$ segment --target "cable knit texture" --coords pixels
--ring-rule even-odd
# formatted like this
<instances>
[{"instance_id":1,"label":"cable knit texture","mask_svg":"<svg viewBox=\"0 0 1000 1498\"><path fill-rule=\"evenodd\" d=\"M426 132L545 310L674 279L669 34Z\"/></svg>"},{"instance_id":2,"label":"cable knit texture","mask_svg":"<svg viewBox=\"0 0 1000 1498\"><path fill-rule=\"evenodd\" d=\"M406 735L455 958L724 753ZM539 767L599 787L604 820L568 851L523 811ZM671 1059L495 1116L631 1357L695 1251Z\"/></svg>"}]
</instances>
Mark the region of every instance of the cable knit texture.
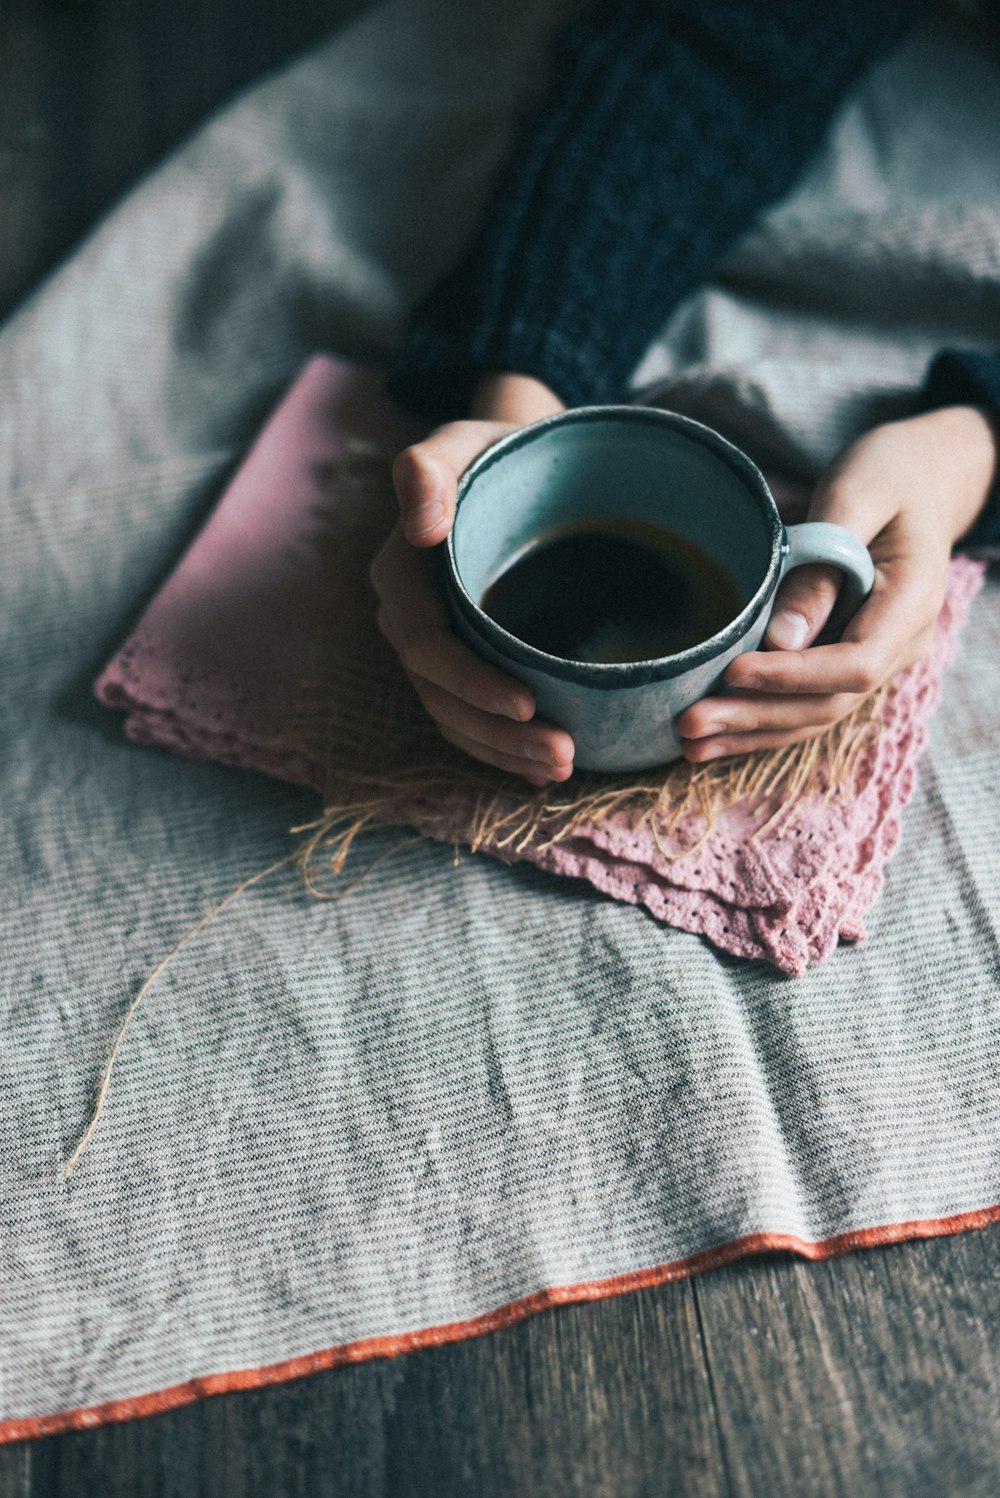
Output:
<instances>
[{"instance_id":1,"label":"cable knit texture","mask_svg":"<svg viewBox=\"0 0 1000 1498\"><path fill-rule=\"evenodd\" d=\"M136 190L0 333L0 484L3 508L0 921L4 997L0 1387L0 1442L133 1416L218 1392L486 1331L547 1305L617 1293L777 1246L814 1258L869 1244L957 1231L995 1219L1000 1198L1000 991L996 983L1000 830L999 589L992 581L972 606L867 941L790 983L768 963L745 963L574 881L413 840L332 906L306 900L290 878L250 890L178 954L144 1001L122 1046L100 1129L69 1183L60 1171L91 1110L109 1046L141 983L204 911L287 849L286 828L308 818L319 798L256 774L196 763L122 741L118 716L86 702L82 687L186 549L268 411L318 345L388 348L388 323L420 274L428 284L465 201L477 190L535 51L517 33L539 2L473 6L466 0L387 0L312 55L243 96ZM936 346L1000 345L992 310L996 191L942 253L944 221L930 260L850 260L839 247L873 243L848 224L836 245L840 287L852 291L851 342L831 337L808 362L774 342L783 307L803 307L799 281L762 292L761 357L746 360L746 320L726 323L740 341L694 350L704 385L737 368L735 439L747 447L776 431L812 463L871 418L870 389L913 392L933 351L904 313L884 318L890 278L934 310ZM945 189L962 161L993 170L996 115L975 131L959 105L1000 101L1000 91L968 87L976 59L963 57L938 122L931 90L915 85L905 42L892 104L850 117L879 124L873 165L897 164L885 126L933 128L932 149L903 160L923 194L938 138ZM218 686L245 583L238 527L228 535L225 571L187 579L197 640L177 637L178 671L161 667L163 725L179 735L198 695L180 660L213 672L217 752L241 749ZM279 687L302 591L285 617L259 610L242 714ZM275 486L270 551L295 567ZM941 72L937 35L918 57ZM255 753L281 742L259 721ZM361 488L339 497L360 524ZM345 472L363 478L367 458L355 450ZM410 836L377 834L373 855ZM899 193L877 200L899 222Z\"/></svg>"},{"instance_id":2,"label":"cable knit texture","mask_svg":"<svg viewBox=\"0 0 1000 1498\"><path fill-rule=\"evenodd\" d=\"M796 0L772 4L717 0L699 5L633 0L623 6L596 5L565 31L554 55L550 93L519 139L475 243L416 313L397 360L389 388L397 400L430 421L453 419L467 411L477 374L486 369L515 369L543 379L571 406L617 399L648 342L681 298L709 275L721 255L760 209L786 192L810 156L849 83L904 32L923 7L908 0L822 5Z\"/></svg>"},{"instance_id":3,"label":"cable knit texture","mask_svg":"<svg viewBox=\"0 0 1000 1498\"><path fill-rule=\"evenodd\" d=\"M708 277L719 259L758 213L790 187L812 154L847 86L903 33L925 6L905 0L871 6L850 0L820 7L793 0L770 6L714 0L699 6L635 0L623 7L591 8L563 33L555 50L549 97L521 133L474 243L416 311L390 374L389 391L403 406L434 422L465 415L478 378L488 369L515 370L542 379L571 406L618 400L649 342L684 296ZM919 404L930 406L972 401L1000 420L1000 353L948 352L934 363ZM1000 547L1000 485L967 544L991 551Z\"/></svg>"}]
</instances>

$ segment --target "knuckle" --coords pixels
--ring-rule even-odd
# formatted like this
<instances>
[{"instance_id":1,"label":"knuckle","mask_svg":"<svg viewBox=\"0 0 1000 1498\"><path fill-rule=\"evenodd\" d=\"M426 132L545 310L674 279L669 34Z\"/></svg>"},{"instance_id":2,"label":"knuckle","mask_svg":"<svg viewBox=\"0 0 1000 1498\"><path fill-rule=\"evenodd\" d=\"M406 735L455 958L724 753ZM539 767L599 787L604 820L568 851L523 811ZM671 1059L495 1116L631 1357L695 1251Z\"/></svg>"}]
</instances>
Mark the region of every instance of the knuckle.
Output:
<instances>
[{"instance_id":1,"label":"knuckle","mask_svg":"<svg viewBox=\"0 0 1000 1498\"><path fill-rule=\"evenodd\" d=\"M398 651L401 660L407 668L427 678L436 677L441 667L440 650L436 647L440 644L439 636L431 629L410 630L400 644Z\"/></svg>"},{"instance_id":2,"label":"knuckle","mask_svg":"<svg viewBox=\"0 0 1000 1498\"><path fill-rule=\"evenodd\" d=\"M394 485L399 488L400 483L405 484L414 471L417 461L415 457L415 446L410 446L399 452L392 463L392 476Z\"/></svg>"},{"instance_id":3,"label":"knuckle","mask_svg":"<svg viewBox=\"0 0 1000 1498\"><path fill-rule=\"evenodd\" d=\"M457 749L467 753L465 741L454 730L434 716L428 708L430 715L443 739Z\"/></svg>"},{"instance_id":4,"label":"knuckle","mask_svg":"<svg viewBox=\"0 0 1000 1498\"><path fill-rule=\"evenodd\" d=\"M384 550L380 550L371 562L368 575L371 585L377 594L381 597L384 590L385 572Z\"/></svg>"},{"instance_id":5,"label":"knuckle","mask_svg":"<svg viewBox=\"0 0 1000 1498\"><path fill-rule=\"evenodd\" d=\"M420 469L422 449L418 443L402 450L395 458L392 465L392 481L399 503L404 510L414 502L415 492L419 488L421 474Z\"/></svg>"},{"instance_id":6,"label":"knuckle","mask_svg":"<svg viewBox=\"0 0 1000 1498\"><path fill-rule=\"evenodd\" d=\"M883 678L881 663L871 659L867 659L856 664L848 674L847 689L855 694L868 695L877 689Z\"/></svg>"},{"instance_id":7,"label":"knuckle","mask_svg":"<svg viewBox=\"0 0 1000 1498\"><path fill-rule=\"evenodd\" d=\"M793 578L789 586L788 592L782 600L783 606L789 606L802 613L811 623L815 622L816 616L829 607L836 597L838 590L838 583L825 573L817 576L799 579Z\"/></svg>"},{"instance_id":8,"label":"knuckle","mask_svg":"<svg viewBox=\"0 0 1000 1498\"><path fill-rule=\"evenodd\" d=\"M419 673L421 654L419 637L411 634L398 642L396 646L398 656L405 668L410 671Z\"/></svg>"},{"instance_id":9,"label":"knuckle","mask_svg":"<svg viewBox=\"0 0 1000 1498\"><path fill-rule=\"evenodd\" d=\"M709 721L707 712L700 704L696 704L687 710L680 721L682 731L686 736L697 738L703 735Z\"/></svg>"},{"instance_id":10,"label":"knuckle","mask_svg":"<svg viewBox=\"0 0 1000 1498\"><path fill-rule=\"evenodd\" d=\"M835 724L850 710L854 699L848 694L838 693L831 696L821 704L817 716L817 722L824 727L829 727Z\"/></svg>"}]
</instances>

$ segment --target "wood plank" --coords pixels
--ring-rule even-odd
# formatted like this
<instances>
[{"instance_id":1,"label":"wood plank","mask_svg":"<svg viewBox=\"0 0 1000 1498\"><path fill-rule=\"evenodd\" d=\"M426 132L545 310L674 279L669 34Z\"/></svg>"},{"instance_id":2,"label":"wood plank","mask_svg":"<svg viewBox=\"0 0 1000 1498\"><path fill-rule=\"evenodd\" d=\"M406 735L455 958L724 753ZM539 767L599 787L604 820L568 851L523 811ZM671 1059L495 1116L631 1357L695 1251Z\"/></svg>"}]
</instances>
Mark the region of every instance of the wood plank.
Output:
<instances>
[{"instance_id":1,"label":"wood plank","mask_svg":"<svg viewBox=\"0 0 1000 1498\"><path fill-rule=\"evenodd\" d=\"M994 1498L1000 1491L1000 1229L993 1227L977 1233L862 1252L817 1265L777 1257L734 1266L699 1279L696 1292L727 1467L735 1493L755 1498L762 1494L905 1498L923 1495Z\"/></svg>"},{"instance_id":2,"label":"wood plank","mask_svg":"<svg viewBox=\"0 0 1000 1498\"><path fill-rule=\"evenodd\" d=\"M17 1447L0 1452L0 1493L16 1498L95 1494L286 1495L316 1491L386 1498L408 1495L593 1495L598 1498L664 1493L826 1498L935 1494L993 1498L1000 1488L1000 1227L958 1237L865 1252L817 1265L774 1256L744 1262L682 1284L545 1314L502 1333L397 1359L340 1369L278 1388L216 1398L169 1415L36 1443L29 1463Z\"/></svg>"},{"instance_id":3,"label":"wood plank","mask_svg":"<svg viewBox=\"0 0 1000 1498\"><path fill-rule=\"evenodd\" d=\"M391 1361L341 1369L280 1388L214 1399L167 1416L0 1450L1 1498L137 1495L382 1495L594 1495L775 1495L891 1495L982 1498L1000 1493L999 1227L982 1233L856 1255L819 1266L778 1259L747 1262L685 1284L543 1315L504 1333ZM31 288L114 197L223 98L357 9L360 1L176 0L169 6L134 0L3 0L0 10L0 313Z\"/></svg>"},{"instance_id":4,"label":"wood plank","mask_svg":"<svg viewBox=\"0 0 1000 1498\"><path fill-rule=\"evenodd\" d=\"M690 1283L548 1313L501 1334L448 1349L448 1356L412 1360L388 1432L393 1459L386 1493L434 1492L449 1498L472 1492L491 1498L514 1494L616 1498L675 1492L706 1498L728 1491L720 1482L721 1457Z\"/></svg>"},{"instance_id":5,"label":"wood plank","mask_svg":"<svg viewBox=\"0 0 1000 1498\"><path fill-rule=\"evenodd\" d=\"M34 1443L24 1443L18 1446L0 1450L0 1498L32 1498L32 1476L36 1446Z\"/></svg>"},{"instance_id":6,"label":"wood plank","mask_svg":"<svg viewBox=\"0 0 1000 1498\"><path fill-rule=\"evenodd\" d=\"M692 1288L687 1282L604 1302L546 1312L504 1332L394 1359L337 1369L272 1389L218 1397L170 1414L34 1443L29 1482L19 1473L15 1448L0 1452L0 1491L8 1498L134 1498L181 1494L188 1498L258 1498L320 1493L355 1498L398 1498L427 1494L439 1498L508 1498L512 1494L554 1498L638 1498L642 1495L678 1493L690 1498L728 1498Z\"/></svg>"}]
</instances>

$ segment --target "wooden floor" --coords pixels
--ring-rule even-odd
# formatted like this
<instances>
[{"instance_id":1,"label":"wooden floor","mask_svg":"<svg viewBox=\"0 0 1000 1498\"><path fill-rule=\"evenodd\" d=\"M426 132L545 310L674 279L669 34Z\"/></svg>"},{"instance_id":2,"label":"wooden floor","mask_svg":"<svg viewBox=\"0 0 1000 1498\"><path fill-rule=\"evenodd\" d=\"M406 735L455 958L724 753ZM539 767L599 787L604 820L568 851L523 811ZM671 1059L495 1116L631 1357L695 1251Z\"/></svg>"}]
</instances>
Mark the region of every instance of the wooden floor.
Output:
<instances>
[{"instance_id":1,"label":"wooden floor","mask_svg":"<svg viewBox=\"0 0 1000 1498\"><path fill-rule=\"evenodd\" d=\"M295 1495L569 1498L739 1495L743 1498L869 1498L996 1498L1000 1493L1000 1227L958 1237L870 1251L815 1266L769 1255L657 1290L540 1315L517 1327L461 1344L325 1373L265 1391L213 1398L171 1414L0 1450L0 1498L143 1498L290 1498ZM348 0L0 0L0 313L9 311L60 258L103 208L214 104L320 35L356 6Z\"/></svg>"},{"instance_id":2,"label":"wooden floor","mask_svg":"<svg viewBox=\"0 0 1000 1498\"><path fill-rule=\"evenodd\" d=\"M960 1237L868 1251L816 1266L769 1256L660 1289L541 1314L515 1328L450 1346L323 1373L268 1390L215 1397L166 1415L0 1450L0 1492L7 1498L168 1498L327 1498L424 1498L658 1498L662 1495L816 1498L924 1498L997 1498L1000 1483L1000 1233L993 1229Z\"/></svg>"}]
</instances>

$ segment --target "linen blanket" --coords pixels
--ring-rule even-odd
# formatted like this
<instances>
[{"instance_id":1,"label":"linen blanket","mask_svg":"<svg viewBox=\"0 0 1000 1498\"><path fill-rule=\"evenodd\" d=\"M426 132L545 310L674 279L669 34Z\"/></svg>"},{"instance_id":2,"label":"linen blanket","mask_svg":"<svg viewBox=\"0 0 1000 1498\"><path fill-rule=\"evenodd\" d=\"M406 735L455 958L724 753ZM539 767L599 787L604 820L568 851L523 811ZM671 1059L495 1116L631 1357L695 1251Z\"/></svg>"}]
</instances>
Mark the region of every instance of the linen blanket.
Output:
<instances>
[{"instance_id":1,"label":"linen blanket","mask_svg":"<svg viewBox=\"0 0 1000 1498\"><path fill-rule=\"evenodd\" d=\"M996 662L1000 648L1000 597L992 580L974 602L868 943L791 982L571 883L415 842L338 904L316 904L295 883L252 889L184 949L135 1019L98 1134L69 1182L61 1172L89 1111L109 1038L142 977L206 908L281 850L288 827L313 815L311 795L232 768L182 761L124 740L117 720L91 701L91 681L190 540L276 396L316 348L370 361L388 352L406 307L469 232L516 112L539 79L537 42L556 10L505 7L503 13L393 0L229 108L131 196L0 334L0 482L3 490L2 1019L4 1233L0 1239L0 1438L9 1439L139 1414L214 1392L481 1331L557 1301L614 1293L771 1246L815 1256L922 1233L957 1231L997 1217L1000 820ZM670 381L670 397L806 476L863 423L900 405L936 344L1000 339L1000 227L994 55L968 23L944 19L931 24L864 83L802 189L735 250L717 287L681 310L640 376Z\"/></svg>"},{"instance_id":2,"label":"linen blanket","mask_svg":"<svg viewBox=\"0 0 1000 1498\"><path fill-rule=\"evenodd\" d=\"M304 834L298 859L308 884L323 863L352 878L351 852L365 828L399 824L455 845L582 879L742 958L765 959L795 977L836 950L838 941L864 938L864 916L882 889L884 863L899 842L901 811L912 793L928 715L937 704L941 676L984 571L981 561L954 557L933 646L926 656L822 737L782 755L755 755L699 769L683 763L641 775L575 776L557 791L526 792L523 783L472 762L443 743L377 626L368 568L398 514L387 458L414 436L373 372L319 355L310 361L274 412L204 527L95 685L100 701L125 710L129 738L311 784L323 797L322 816Z\"/></svg>"}]
</instances>

